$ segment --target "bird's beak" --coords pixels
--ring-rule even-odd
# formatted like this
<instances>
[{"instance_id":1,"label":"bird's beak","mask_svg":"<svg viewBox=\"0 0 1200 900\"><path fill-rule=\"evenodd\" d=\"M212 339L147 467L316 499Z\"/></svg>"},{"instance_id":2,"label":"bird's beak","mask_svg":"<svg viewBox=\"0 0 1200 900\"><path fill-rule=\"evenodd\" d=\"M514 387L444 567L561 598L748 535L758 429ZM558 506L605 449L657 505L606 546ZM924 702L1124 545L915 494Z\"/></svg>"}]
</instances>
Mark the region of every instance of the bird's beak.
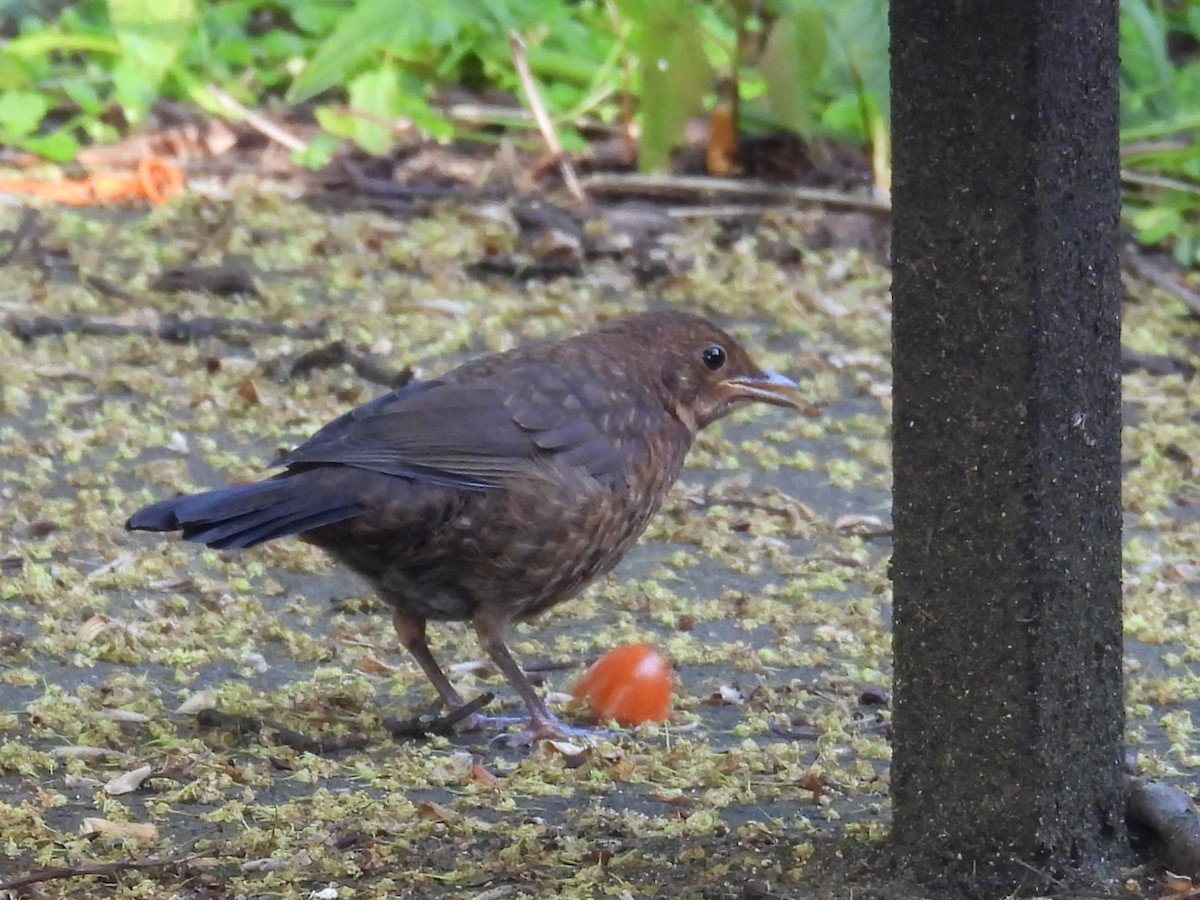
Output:
<instances>
[{"instance_id":1,"label":"bird's beak","mask_svg":"<svg viewBox=\"0 0 1200 900\"><path fill-rule=\"evenodd\" d=\"M778 373L769 371L757 376L744 376L727 379L722 384L730 401L758 401L799 410L806 409L809 405L794 381L787 377Z\"/></svg>"}]
</instances>

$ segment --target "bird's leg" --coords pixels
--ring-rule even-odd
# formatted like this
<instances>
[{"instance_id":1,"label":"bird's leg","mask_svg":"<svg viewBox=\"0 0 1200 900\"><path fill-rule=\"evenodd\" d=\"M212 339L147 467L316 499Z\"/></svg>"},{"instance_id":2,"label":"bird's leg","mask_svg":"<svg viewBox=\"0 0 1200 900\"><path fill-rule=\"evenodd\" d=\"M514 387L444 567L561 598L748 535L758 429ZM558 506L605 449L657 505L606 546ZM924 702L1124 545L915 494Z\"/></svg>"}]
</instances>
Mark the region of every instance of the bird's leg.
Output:
<instances>
[{"instance_id":1,"label":"bird's leg","mask_svg":"<svg viewBox=\"0 0 1200 900\"><path fill-rule=\"evenodd\" d=\"M472 621L481 646L500 671L521 696L530 714L529 729L523 737L529 740L591 736L596 735L592 730L573 728L566 725L553 715L508 650L504 641L507 619L488 614L486 608L479 608Z\"/></svg>"},{"instance_id":2,"label":"bird's leg","mask_svg":"<svg viewBox=\"0 0 1200 900\"><path fill-rule=\"evenodd\" d=\"M426 620L396 612L393 619L395 629L401 643L415 659L437 691L446 707L452 710L464 705L463 699L454 688L438 664L429 647L426 638Z\"/></svg>"}]
</instances>

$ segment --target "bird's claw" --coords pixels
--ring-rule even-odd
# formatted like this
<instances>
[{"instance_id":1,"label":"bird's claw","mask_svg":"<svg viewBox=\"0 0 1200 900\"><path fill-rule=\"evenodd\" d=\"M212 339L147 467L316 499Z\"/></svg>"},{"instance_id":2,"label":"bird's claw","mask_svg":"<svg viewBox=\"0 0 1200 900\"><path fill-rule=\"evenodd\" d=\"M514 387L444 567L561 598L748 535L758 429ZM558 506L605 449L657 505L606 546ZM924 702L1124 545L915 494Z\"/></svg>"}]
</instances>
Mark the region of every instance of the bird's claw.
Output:
<instances>
[{"instance_id":1,"label":"bird's claw","mask_svg":"<svg viewBox=\"0 0 1200 900\"><path fill-rule=\"evenodd\" d=\"M547 718L520 720L528 726L519 731L500 733L489 741L489 745L504 748L515 748L528 747L543 741L553 741L573 743L583 742L589 748L600 740L612 740L619 734L607 729L570 726L551 715Z\"/></svg>"}]
</instances>

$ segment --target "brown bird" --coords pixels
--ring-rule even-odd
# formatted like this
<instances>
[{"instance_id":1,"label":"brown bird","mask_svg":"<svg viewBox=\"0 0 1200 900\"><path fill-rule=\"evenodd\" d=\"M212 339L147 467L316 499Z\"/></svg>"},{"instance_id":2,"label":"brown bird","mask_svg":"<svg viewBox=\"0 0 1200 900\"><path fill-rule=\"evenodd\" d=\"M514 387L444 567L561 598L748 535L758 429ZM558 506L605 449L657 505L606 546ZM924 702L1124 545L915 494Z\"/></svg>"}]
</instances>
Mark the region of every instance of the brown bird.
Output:
<instances>
[{"instance_id":1,"label":"brown bird","mask_svg":"<svg viewBox=\"0 0 1200 900\"><path fill-rule=\"evenodd\" d=\"M434 380L413 382L340 416L276 462L284 471L267 480L164 500L134 512L125 525L130 530L181 531L183 538L218 548L243 548L290 534L317 545L364 578L392 608L399 640L415 658L448 708L464 705L425 641L427 620L471 620L483 648L526 703L533 737L568 733L538 695L505 646L506 627L564 602L618 563L661 505L697 432L743 402L758 401L800 409L802 398L794 381L758 367L732 337L698 316L665 310L615 320L592 332L562 341L536 344L466 363Z\"/></svg>"}]
</instances>

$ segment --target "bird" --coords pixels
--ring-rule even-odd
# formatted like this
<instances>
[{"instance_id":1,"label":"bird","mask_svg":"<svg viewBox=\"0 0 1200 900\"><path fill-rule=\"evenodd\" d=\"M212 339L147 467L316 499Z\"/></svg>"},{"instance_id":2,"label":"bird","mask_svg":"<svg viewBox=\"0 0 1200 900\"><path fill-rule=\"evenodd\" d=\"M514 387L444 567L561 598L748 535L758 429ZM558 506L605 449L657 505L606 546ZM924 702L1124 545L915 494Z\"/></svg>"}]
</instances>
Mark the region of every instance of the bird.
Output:
<instances>
[{"instance_id":1,"label":"bird","mask_svg":"<svg viewBox=\"0 0 1200 900\"><path fill-rule=\"evenodd\" d=\"M338 416L273 464L282 470L264 480L173 497L140 508L125 523L130 531L180 532L183 539L219 549L241 549L291 535L316 546L364 579L389 607L399 641L420 666L445 706L456 711L465 704L428 647L427 622L470 621L484 652L525 703L530 740L578 734L551 712L506 647L510 623L527 620L577 595L591 582L611 571L640 536L676 481L696 433L736 408L752 401L803 410L806 402L793 379L759 367L733 337L699 315L671 308L615 318L584 334L479 357L430 380L415 380Z\"/></svg>"}]
</instances>

